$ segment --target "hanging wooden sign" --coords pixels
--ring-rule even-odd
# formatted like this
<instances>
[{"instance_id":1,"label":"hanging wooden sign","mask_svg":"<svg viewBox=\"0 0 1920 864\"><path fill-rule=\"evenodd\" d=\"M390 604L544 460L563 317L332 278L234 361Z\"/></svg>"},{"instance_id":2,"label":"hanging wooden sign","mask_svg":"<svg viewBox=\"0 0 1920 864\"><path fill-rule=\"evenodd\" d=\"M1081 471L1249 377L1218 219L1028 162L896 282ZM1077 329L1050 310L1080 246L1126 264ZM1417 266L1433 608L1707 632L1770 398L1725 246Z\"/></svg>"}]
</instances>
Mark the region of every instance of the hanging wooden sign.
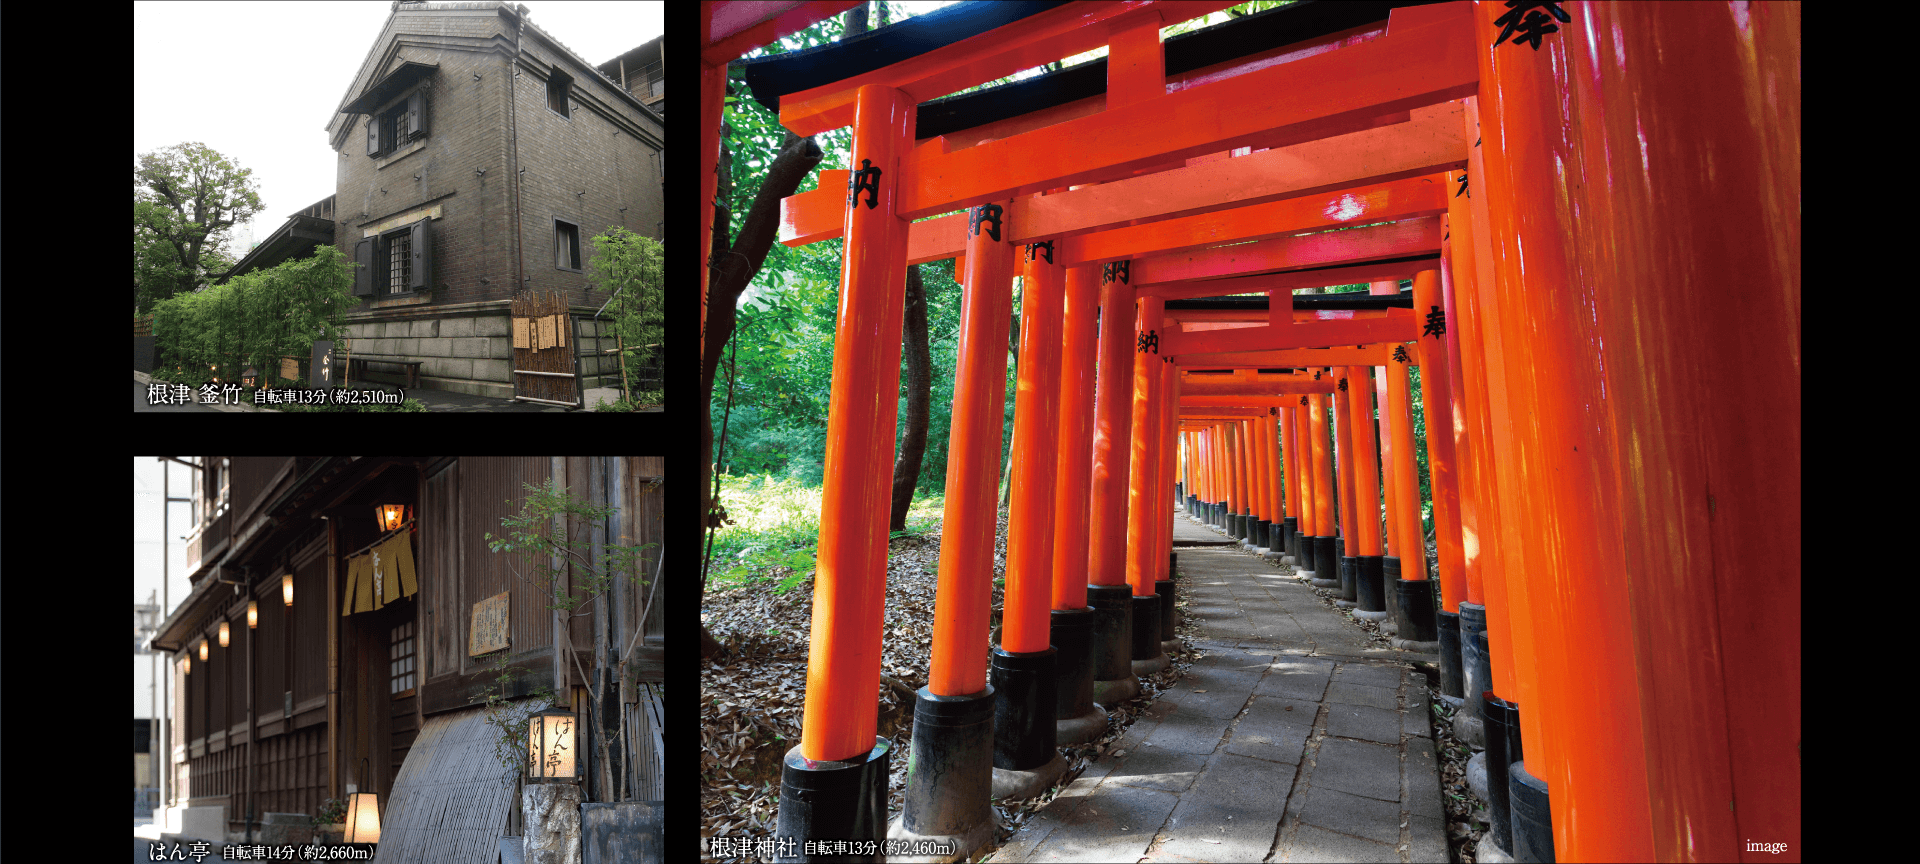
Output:
<instances>
[{"instance_id":1,"label":"hanging wooden sign","mask_svg":"<svg viewBox=\"0 0 1920 864\"><path fill-rule=\"evenodd\" d=\"M531 319L523 317L514 317L513 322L513 347L517 349L527 349L532 347L529 329Z\"/></svg>"},{"instance_id":2,"label":"hanging wooden sign","mask_svg":"<svg viewBox=\"0 0 1920 864\"><path fill-rule=\"evenodd\" d=\"M471 619L469 645L469 656L478 656L508 647L508 593L504 592L474 604Z\"/></svg>"}]
</instances>

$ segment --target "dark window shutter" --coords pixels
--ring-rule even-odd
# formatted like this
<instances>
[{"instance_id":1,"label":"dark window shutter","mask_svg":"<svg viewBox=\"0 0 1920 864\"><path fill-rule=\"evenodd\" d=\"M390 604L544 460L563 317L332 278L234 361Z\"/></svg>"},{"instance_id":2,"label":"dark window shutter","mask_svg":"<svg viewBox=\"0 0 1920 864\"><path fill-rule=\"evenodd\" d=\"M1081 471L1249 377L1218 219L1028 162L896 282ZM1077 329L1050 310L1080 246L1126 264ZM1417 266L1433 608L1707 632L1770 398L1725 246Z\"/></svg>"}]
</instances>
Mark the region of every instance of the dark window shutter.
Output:
<instances>
[{"instance_id":1,"label":"dark window shutter","mask_svg":"<svg viewBox=\"0 0 1920 864\"><path fill-rule=\"evenodd\" d=\"M378 155L380 151L380 119L376 116L370 116L368 124L368 155L373 156Z\"/></svg>"},{"instance_id":2,"label":"dark window shutter","mask_svg":"<svg viewBox=\"0 0 1920 864\"><path fill-rule=\"evenodd\" d=\"M570 253L569 260L571 269L581 269L579 241L579 228L575 225L568 233L569 249Z\"/></svg>"},{"instance_id":3,"label":"dark window shutter","mask_svg":"<svg viewBox=\"0 0 1920 864\"><path fill-rule=\"evenodd\" d=\"M407 129L409 137L418 137L426 132L426 97L424 91L415 91L408 97L407 110Z\"/></svg>"},{"instance_id":4,"label":"dark window shutter","mask_svg":"<svg viewBox=\"0 0 1920 864\"><path fill-rule=\"evenodd\" d=\"M373 267L375 259L375 240L371 237L357 242L355 248L355 260L358 265L355 269L353 293L357 296L372 296L374 281Z\"/></svg>"},{"instance_id":5,"label":"dark window shutter","mask_svg":"<svg viewBox=\"0 0 1920 864\"><path fill-rule=\"evenodd\" d=\"M432 283L432 260L429 225L430 221L424 219L411 227L410 245L411 269L409 288L415 290L429 288Z\"/></svg>"}]
</instances>

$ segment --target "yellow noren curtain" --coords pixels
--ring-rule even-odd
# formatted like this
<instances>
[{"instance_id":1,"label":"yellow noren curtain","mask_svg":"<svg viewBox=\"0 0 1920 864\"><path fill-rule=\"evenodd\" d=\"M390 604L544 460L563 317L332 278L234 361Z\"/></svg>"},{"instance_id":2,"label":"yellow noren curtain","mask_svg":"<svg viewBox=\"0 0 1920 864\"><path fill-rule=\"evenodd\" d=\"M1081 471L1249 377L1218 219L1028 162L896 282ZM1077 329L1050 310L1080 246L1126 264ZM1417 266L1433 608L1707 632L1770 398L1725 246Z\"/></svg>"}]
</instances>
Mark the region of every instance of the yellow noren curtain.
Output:
<instances>
[{"instance_id":1,"label":"yellow noren curtain","mask_svg":"<svg viewBox=\"0 0 1920 864\"><path fill-rule=\"evenodd\" d=\"M349 561L342 616L380 609L389 603L417 594L417 577L411 547L411 532L402 532ZM375 578L377 567L379 579Z\"/></svg>"},{"instance_id":2,"label":"yellow noren curtain","mask_svg":"<svg viewBox=\"0 0 1920 864\"><path fill-rule=\"evenodd\" d=\"M354 613L372 611L375 607L373 601L373 560L371 555L363 555L356 559L358 575L355 579L356 588Z\"/></svg>"}]
</instances>

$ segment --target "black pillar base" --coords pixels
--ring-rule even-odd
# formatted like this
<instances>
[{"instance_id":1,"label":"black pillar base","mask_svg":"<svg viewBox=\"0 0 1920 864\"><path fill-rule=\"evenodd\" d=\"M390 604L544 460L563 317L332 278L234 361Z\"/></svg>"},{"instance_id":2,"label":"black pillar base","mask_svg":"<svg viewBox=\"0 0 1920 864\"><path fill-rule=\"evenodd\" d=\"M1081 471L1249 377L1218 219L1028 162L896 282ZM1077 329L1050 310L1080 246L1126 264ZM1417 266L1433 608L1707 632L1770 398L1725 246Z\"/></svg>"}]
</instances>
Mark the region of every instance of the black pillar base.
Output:
<instances>
[{"instance_id":1,"label":"black pillar base","mask_svg":"<svg viewBox=\"0 0 1920 864\"><path fill-rule=\"evenodd\" d=\"M1398 629L1398 639L1409 642L1428 643L1438 643L1437 626L1435 622L1435 602L1431 580L1422 579L1418 580L1397 579L1392 583L1394 592L1394 613Z\"/></svg>"},{"instance_id":2,"label":"black pillar base","mask_svg":"<svg viewBox=\"0 0 1920 864\"><path fill-rule=\"evenodd\" d=\"M1132 595L1133 611L1132 652L1131 671L1137 676L1143 677L1159 671L1168 665L1160 640L1159 598L1156 594Z\"/></svg>"},{"instance_id":3,"label":"black pillar base","mask_svg":"<svg viewBox=\"0 0 1920 864\"><path fill-rule=\"evenodd\" d=\"M1385 612L1385 599L1383 595L1384 578L1383 573L1387 561L1392 560L1378 556L1359 556L1356 560L1354 579L1355 599L1358 610L1370 612Z\"/></svg>"},{"instance_id":4,"label":"black pillar base","mask_svg":"<svg viewBox=\"0 0 1920 864\"><path fill-rule=\"evenodd\" d=\"M1175 608L1176 586L1172 580L1158 580L1155 584L1155 593L1158 600L1158 636L1162 643L1163 651L1166 644L1176 640L1175 631Z\"/></svg>"},{"instance_id":5,"label":"black pillar base","mask_svg":"<svg viewBox=\"0 0 1920 864\"><path fill-rule=\"evenodd\" d=\"M1487 654L1486 627L1486 611L1483 605L1462 602L1459 607L1463 682L1463 694L1466 703L1465 709L1455 714L1454 735L1475 750L1485 750L1484 718L1480 693L1491 688L1490 659Z\"/></svg>"},{"instance_id":6,"label":"black pillar base","mask_svg":"<svg viewBox=\"0 0 1920 864\"><path fill-rule=\"evenodd\" d=\"M1177 560L1177 552L1169 551L1169 566L1166 577L1170 580L1174 578L1178 571Z\"/></svg>"},{"instance_id":7,"label":"black pillar base","mask_svg":"<svg viewBox=\"0 0 1920 864\"><path fill-rule=\"evenodd\" d=\"M1299 562L1297 542L1297 517L1289 516L1281 519L1283 535L1284 554L1294 557L1295 562Z\"/></svg>"},{"instance_id":8,"label":"black pillar base","mask_svg":"<svg viewBox=\"0 0 1920 864\"><path fill-rule=\"evenodd\" d=\"M995 699L991 684L985 691L965 696L937 696L924 687L917 691L905 803L898 825L889 829L890 839L928 839L937 842L962 844L961 853L978 848L991 838L993 822L989 801L992 782L991 761Z\"/></svg>"},{"instance_id":9,"label":"black pillar base","mask_svg":"<svg viewBox=\"0 0 1920 864\"><path fill-rule=\"evenodd\" d=\"M1340 555L1339 562L1338 584L1336 596L1341 600L1353 600L1357 597L1355 583L1357 579L1358 561L1358 556L1352 556Z\"/></svg>"},{"instance_id":10,"label":"black pillar base","mask_svg":"<svg viewBox=\"0 0 1920 864\"><path fill-rule=\"evenodd\" d=\"M1056 744L1055 717L1057 706L1056 683L1056 650L1051 646L1041 652L1010 653L996 646L990 653L990 685L995 692L993 726L993 767L1012 770L1029 770L1044 765L1053 758Z\"/></svg>"},{"instance_id":11,"label":"black pillar base","mask_svg":"<svg viewBox=\"0 0 1920 864\"><path fill-rule=\"evenodd\" d=\"M1511 824L1513 845L1511 851L1517 862L1555 862L1555 855L1550 810L1549 791L1545 783L1527 770L1523 761L1514 761L1509 770Z\"/></svg>"},{"instance_id":12,"label":"black pillar base","mask_svg":"<svg viewBox=\"0 0 1920 864\"><path fill-rule=\"evenodd\" d=\"M1258 520L1255 524L1254 536L1256 547L1272 550L1273 530L1273 522L1269 520Z\"/></svg>"},{"instance_id":13,"label":"black pillar base","mask_svg":"<svg viewBox=\"0 0 1920 864\"><path fill-rule=\"evenodd\" d=\"M1509 855L1514 853L1511 831L1508 768L1518 750L1518 729L1517 704L1499 697L1489 690L1479 695L1485 720L1486 760L1488 788L1489 832L1496 846Z\"/></svg>"},{"instance_id":14,"label":"black pillar base","mask_svg":"<svg viewBox=\"0 0 1920 864\"><path fill-rule=\"evenodd\" d=\"M1132 597L1130 585L1089 585L1088 602L1094 613L1090 655L1094 672L1093 699L1099 704L1111 706L1131 698L1139 692L1138 682L1131 670L1132 650Z\"/></svg>"},{"instance_id":15,"label":"black pillar base","mask_svg":"<svg viewBox=\"0 0 1920 864\"><path fill-rule=\"evenodd\" d=\"M1436 616L1440 649L1440 682L1442 695L1458 699L1462 698L1462 678L1460 624L1460 615L1456 612L1439 611Z\"/></svg>"},{"instance_id":16,"label":"black pillar base","mask_svg":"<svg viewBox=\"0 0 1920 864\"><path fill-rule=\"evenodd\" d=\"M1334 536L1317 536L1312 538L1313 546L1314 570L1316 578L1330 580L1338 580L1338 562L1336 542Z\"/></svg>"},{"instance_id":17,"label":"black pillar base","mask_svg":"<svg viewBox=\"0 0 1920 864\"><path fill-rule=\"evenodd\" d=\"M1094 677L1092 642L1095 613L1091 608L1056 610L1050 611L1050 643L1057 652L1056 665L1056 719L1062 720L1083 715L1093 707L1092 690Z\"/></svg>"},{"instance_id":18,"label":"black pillar base","mask_svg":"<svg viewBox=\"0 0 1920 864\"><path fill-rule=\"evenodd\" d=\"M807 759L797 745L785 753L782 774L780 807L776 822L775 838L791 838L792 856L777 859L783 861L872 861L882 859L877 848L886 831L887 792L892 744L884 738L877 738L871 751L846 761L815 761ZM834 855L808 854L807 840L843 840L874 841L874 854Z\"/></svg>"}]
</instances>

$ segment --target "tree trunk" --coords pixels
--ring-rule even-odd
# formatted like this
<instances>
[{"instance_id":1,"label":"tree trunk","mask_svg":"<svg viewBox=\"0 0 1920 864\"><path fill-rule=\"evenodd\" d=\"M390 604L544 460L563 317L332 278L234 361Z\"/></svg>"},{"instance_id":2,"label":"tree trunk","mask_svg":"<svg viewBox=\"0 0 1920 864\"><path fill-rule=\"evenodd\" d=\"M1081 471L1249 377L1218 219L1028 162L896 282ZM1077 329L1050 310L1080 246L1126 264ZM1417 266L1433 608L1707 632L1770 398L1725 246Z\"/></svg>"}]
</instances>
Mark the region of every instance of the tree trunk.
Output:
<instances>
[{"instance_id":1,"label":"tree trunk","mask_svg":"<svg viewBox=\"0 0 1920 864\"><path fill-rule=\"evenodd\" d=\"M903 530L922 466L927 441L930 407L931 366L926 295L918 265L909 265L906 276L905 313L903 334L906 381L906 425L899 444L892 480L892 496L889 531Z\"/></svg>"},{"instance_id":2,"label":"tree trunk","mask_svg":"<svg viewBox=\"0 0 1920 864\"><path fill-rule=\"evenodd\" d=\"M823 154L814 139L790 136L780 154L774 159L747 215L739 237L728 243L729 211L719 204L713 208L714 236L709 281L710 290L705 351L701 364L698 403L702 407L700 426L701 464L698 513L703 514L703 529L713 518L712 481L714 437L711 413L714 378L720 358L733 333L736 317L735 308L741 294L759 271L775 237L781 200L793 194L797 187L818 164ZM701 625L703 659L718 653L719 645ZM718 189L717 201L727 201L731 192L730 176ZM702 568L702 597L705 589L705 572Z\"/></svg>"}]
</instances>

